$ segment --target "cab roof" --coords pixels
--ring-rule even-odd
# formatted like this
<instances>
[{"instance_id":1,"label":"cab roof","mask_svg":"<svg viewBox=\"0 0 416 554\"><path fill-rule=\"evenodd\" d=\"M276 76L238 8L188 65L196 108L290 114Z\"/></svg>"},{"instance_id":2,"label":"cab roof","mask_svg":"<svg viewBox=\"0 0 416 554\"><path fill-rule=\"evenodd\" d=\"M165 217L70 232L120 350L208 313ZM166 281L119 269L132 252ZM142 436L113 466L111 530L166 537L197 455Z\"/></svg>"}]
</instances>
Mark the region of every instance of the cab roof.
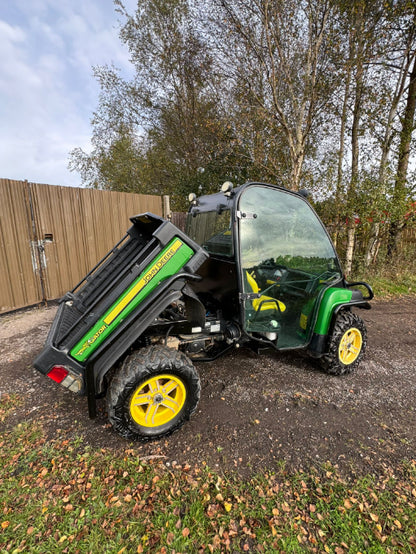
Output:
<instances>
[{"instance_id":1,"label":"cab roof","mask_svg":"<svg viewBox=\"0 0 416 554\"><path fill-rule=\"evenodd\" d=\"M236 201L245 188L255 186L265 186L283 191L301 197L305 199L306 195L304 191L296 192L290 190L284 187L262 182L249 182L234 188L228 192L220 192L198 197L191 203L188 213L195 215L201 213L215 211L232 210Z\"/></svg>"}]
</instances>

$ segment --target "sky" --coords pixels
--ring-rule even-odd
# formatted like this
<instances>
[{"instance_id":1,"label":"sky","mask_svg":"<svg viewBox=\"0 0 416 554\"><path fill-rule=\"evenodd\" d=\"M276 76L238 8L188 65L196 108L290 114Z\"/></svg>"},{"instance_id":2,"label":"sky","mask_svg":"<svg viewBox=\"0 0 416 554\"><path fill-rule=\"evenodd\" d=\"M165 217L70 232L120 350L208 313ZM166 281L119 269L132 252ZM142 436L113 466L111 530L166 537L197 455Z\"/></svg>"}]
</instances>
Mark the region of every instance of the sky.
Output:
<instances>
[{"instance_id":1,"label":"sky","mask_svg":"<svg viewBox=\"0 0 416 554\"><path fill-rule=\"evenodd\" d=\"M90 140L92 133L90 122L93 112L98 105L99 87L93 75L93 66L111 64L120 69L127 78L131 73L128 50L118 37L120 17L115 11L112 0L0 0L0 178L4 178L65 186L81 186L79 173L68 171L69 152L77 147L90 152ZM133 13L138 0L124 0L128 13Z\"/></svg>"}]
</instances>

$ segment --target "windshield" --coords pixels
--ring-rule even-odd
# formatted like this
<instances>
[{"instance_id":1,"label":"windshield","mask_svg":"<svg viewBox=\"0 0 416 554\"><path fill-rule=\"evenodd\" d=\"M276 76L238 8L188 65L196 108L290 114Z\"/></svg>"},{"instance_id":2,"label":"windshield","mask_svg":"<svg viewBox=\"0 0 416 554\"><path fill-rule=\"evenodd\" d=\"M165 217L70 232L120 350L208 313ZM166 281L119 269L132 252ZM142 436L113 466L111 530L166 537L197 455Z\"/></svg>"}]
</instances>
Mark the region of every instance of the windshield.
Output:
<instances>
[{"instance_id":1,"label":"windshield","mask_svg":"<svg viewBox=\"0 0 416 554\"><path fill-rule=\"evenodd\" d=\"M247 189L241 198L239 207L240 211L247 214L241 234L241 262L243 267L250 267L269 261L283 265L288 268L296 269L317 275L324 273L332 274L337 277L342 277L337 257L332 244L322 224L307 202L297 196L275 189L257 186Z\"/></svg>"},{"instance_id":2,"label":"windshield","mask_svg":"<svg viewBox=\"0 0 416 554\"><path fill-rule=\"evenodd\" d=\"M233 250L230 213L230 210L221 210L219 211L213 211L188 214L186 225L186 232L189 237L202 246L211 254L225 256L233 256Z\"/></svg>"}]
</instances>

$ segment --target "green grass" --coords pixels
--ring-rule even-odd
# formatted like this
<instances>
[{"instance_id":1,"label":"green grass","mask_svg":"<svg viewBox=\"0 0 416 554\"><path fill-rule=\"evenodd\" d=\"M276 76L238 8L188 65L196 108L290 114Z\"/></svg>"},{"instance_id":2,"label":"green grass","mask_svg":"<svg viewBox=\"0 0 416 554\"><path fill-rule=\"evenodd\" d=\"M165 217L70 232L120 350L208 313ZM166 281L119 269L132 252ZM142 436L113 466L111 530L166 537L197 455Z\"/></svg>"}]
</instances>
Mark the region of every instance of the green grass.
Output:
<instances>
[{"instance_id":1,"label":"green grass","mask_svg":"<svg viewBox=\"0 0 416 554\"><path fill-rule=\"evenodd\" d=\"M22 399L16 394L4 394L0 396L0 422L2 422L14 411L23 404Z\"/></svg>"},{"instance_id":2,"label":"green grass","mask_svg":"<svg viewBox=\"0 0 416 554\"><path fill-rule=\"evenodd\" d=\"M412 294L416 294L416 273L402 272L392 277L380 276L376 276L374 280L374 286L375 294L380 297L385 297L400 296Z\"/></svg>"},{"instance_id":3,"label":"green grass","mask_svg":"<svg viewBox=\"0 0 416 554\"><path fill-rule=\"evenodd\" d=\"M357 272L349 281L366 281L372 286L376 298L382 298L389 299L391 298L416 294L416 269L413 264L405 264L400 268L385 266L370 270Z\"/></svg>"},{"instance_id":4,"label":"green grass","mask_svg":"<svg viewBox=\"0 0 416 554\"><path fill-rule=\"evenodd\" d=\"M413 552L416 548L416 462L410 462L397 468L386 468L383 476L346 480L331 466L300 473L287 472L282 464L276 467L276 473L263 473L241 481L235 474L221 477L206 466L167 468L162 462L142 462L132 448L116 453L106 449L92 450L79 439L47 441L39 424L18 425L0 436L2 459L0 470L0 552L61 553L133 552L166 553L231 552L315 552L344 553Z\"/></svg>"}]
</instances>

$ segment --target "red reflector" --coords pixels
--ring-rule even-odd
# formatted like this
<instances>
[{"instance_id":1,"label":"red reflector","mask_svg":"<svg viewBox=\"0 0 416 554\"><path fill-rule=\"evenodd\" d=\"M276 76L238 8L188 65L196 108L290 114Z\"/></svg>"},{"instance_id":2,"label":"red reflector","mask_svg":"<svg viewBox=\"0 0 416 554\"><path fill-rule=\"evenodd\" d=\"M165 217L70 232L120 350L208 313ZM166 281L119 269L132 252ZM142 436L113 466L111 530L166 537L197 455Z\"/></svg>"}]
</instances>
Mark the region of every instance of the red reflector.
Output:
<instances>
[{"instance_id":1,"label":"red reflector","mask_svg":"<svg viewBox=\"0 0 416 554\"><path fill-rule=\"evenodd\" d=\"M69 373L67 369L65 367L61 366L55 366L49 371L48 375L51 379L58 383L61 383Z\"/></svg>"}]
</instances>

